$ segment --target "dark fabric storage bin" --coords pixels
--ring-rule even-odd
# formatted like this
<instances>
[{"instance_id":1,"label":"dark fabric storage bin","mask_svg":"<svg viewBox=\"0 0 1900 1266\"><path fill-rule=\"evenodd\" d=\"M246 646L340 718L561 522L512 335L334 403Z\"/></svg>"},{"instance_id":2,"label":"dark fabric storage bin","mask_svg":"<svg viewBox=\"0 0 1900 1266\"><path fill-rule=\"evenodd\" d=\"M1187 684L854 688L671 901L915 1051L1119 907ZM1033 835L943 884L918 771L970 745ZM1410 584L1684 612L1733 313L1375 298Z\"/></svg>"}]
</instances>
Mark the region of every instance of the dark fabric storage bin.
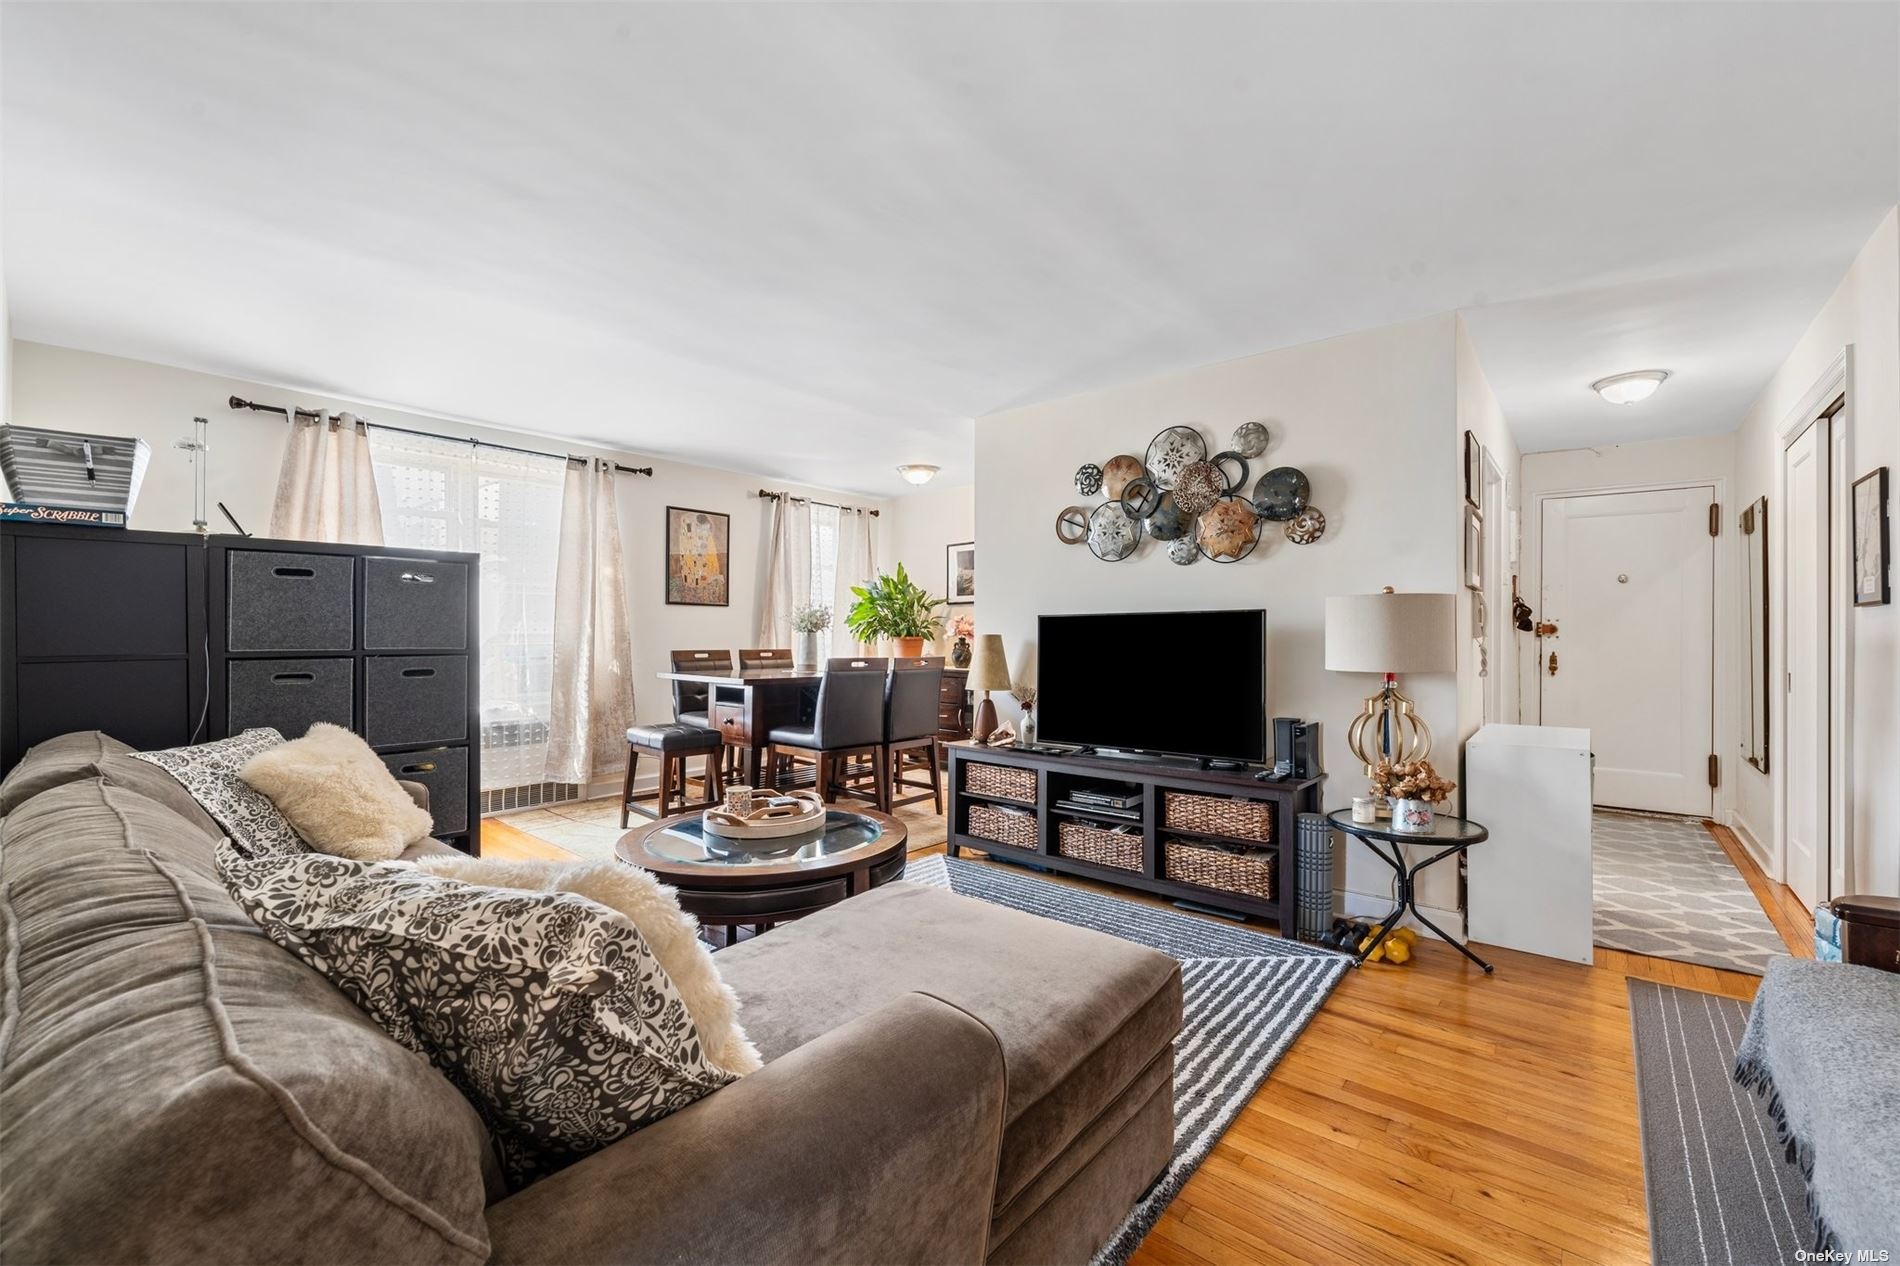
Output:
<instances>
[{"instance_id":1,"label":"dark fabric storage bin","mask_svg":"<svg viewBox=\"0 0 1900 1266\"><path fill-rule=\"evenodd\" d=\"M372 746L419 745L459 742L467 740L469 709L466 656L375 656L364 659L364 737Z\"/></svg>"},{"instance_id":2,"label":"dark fabric storage bin","mask_svg":"<svg viewBox=\"0 0 1900 1266\"><path fill-rule=\"evenodd\" d=\"M383 755L383 762L396 778L421 784L429 790L434 836L458 835L468 830L467 753L465 748L439 748L429 750Z\"/></svg>"},{"instance_id":3,"label":"dark fabric storage bin","mask_svg":"<svg viewBox=\"0 0 1900 1266\"><path fill-rule=\"evenodd\" d=\"M373 556L364 559L364 650L466 650L468 642L468 568L463 563Z\"/></svg>"},{"instance_id":4,"label":"dark fabric storage bin","mask_svg":"<svg viewBox=\"0 0 1900 1266\"><path fill-rule=\"evenodd\" d=\"M324 721L351 729L354 717L354 660L349 658L233 660L228 665L226 707L228 732L235 734L256 726L275 728L288 739L300 738L313 724Z\"/></svg>"},{"instance_id":5,"label":"dark fabric storage bin","mask_svg":"<svg viewBox=\"0 0 1900 1266\"><path fill-rule=\"evenodd\" d=\"M228 554L226 648L231 651L348 652L354 648L354 589L355 559L347 555L234 550Z\"/></svg>"}]
</instances>

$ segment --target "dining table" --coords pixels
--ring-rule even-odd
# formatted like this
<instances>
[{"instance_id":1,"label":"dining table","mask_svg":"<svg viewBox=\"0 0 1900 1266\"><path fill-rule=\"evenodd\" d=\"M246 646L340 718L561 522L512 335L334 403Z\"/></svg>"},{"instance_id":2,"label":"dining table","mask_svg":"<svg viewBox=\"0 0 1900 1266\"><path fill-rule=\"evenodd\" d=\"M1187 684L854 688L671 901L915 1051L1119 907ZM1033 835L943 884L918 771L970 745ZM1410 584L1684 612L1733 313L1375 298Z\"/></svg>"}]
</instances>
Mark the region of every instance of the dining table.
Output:
<instances>
[{"instance_id":1,"label":"dining table","mask_svg":"<svg viewBox=\"0 0 1900 1266\"><path fill-rule=\"evenodd\" d=\"M773 728L797 724L808 717L824 672L821 668L768 667L764 668L735 667L720 669L688 669L660 671L662 680L702 683L708 687L708 718L727 746L741 749L745 755L745 782L754 788L763 785L761 779L767 737Z\"/></svg>"}]
</instances>

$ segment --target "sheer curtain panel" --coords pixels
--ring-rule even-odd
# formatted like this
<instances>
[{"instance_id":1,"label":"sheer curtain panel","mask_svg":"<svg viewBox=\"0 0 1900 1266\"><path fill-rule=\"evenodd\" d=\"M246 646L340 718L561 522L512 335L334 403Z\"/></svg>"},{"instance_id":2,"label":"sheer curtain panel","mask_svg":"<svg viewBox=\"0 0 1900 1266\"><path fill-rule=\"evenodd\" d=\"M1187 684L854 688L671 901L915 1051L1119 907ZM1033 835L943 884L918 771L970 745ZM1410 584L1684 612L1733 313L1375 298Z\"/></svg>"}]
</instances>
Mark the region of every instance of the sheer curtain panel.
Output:
<instances>
[{"instance_id":1,"label":"sheer curtain panel","mask_svg":"<svg viewBox=\"0 0 1900 1266\"><path fill-rule=\"evenodd\" d=\"M811 508L807 502L782 495L773 502L773 515L766 562L764 593L756 645L763 647L790 647L794 646L793 610L810 602L813 567ZM842 612L834 611L834 624L842 618Z\"/></svg>"},{"instance_id":2,"label":"sheer curtain panel","mask_svg":"<svg viewBox=\"0 0 1900 1266\"><path fill-rule=\"evenodd\" d=\"M854 601L852 588L869 586L876 576L874 521L867 510L844 508L837 512L835 579L833 591L828 600L833 603L832 645L834 654L842 656L870 654L874 649L859 642L845 624L843 616L849 612Z\"/></svg>"},{"instance_id":3,"label":"sheer curtain panel","mask_svg":"<svg viewBox=\"0 0 1900 1266\"><path fill-rule=\"evenodd\" d=\"M627 618L614 463L569 460L563 493L560 540L556 570L551 731L545 776L550 781L584 783L617 773L625 758L626 729L634 720L631 638Z\"/></svg>"},{"instance_id":4,"label":"sheer curtain panel","mask_svg":"<svg viewBox=\"0 0 1900 1266\"><path fill-rule=\"evenodd\" d=\"M273 506L269 534L274 538L379 546L386 542L367 426L350 412L311 419L293 414Z\"/></svg>"}]
</instances>

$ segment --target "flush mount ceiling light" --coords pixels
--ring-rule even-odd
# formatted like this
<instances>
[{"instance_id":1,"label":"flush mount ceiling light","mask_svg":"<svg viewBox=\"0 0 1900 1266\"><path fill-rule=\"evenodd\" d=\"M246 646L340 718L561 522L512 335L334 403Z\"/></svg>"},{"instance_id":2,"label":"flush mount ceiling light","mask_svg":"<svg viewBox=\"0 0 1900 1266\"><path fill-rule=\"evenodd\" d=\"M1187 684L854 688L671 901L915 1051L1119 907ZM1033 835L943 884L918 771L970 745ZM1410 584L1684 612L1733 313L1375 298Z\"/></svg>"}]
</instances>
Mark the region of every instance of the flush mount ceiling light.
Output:
<instances>
[{"instance_id":1,"label":"flush mount ceiling light","mask_svg":"<svg viewBox=\"0 0 1900 1266\"><path fill-rule=\"evenodd\" d=\"M895 468L905 480L914 485L922 485L927 483L939 472L940 467L929 464L904 464Z\"/></svg>"},{"instance_id":2,"label":"flush mount ceiling light","mask_svg":"<svg viewBox=\"0 0 1900 1266\"><path fill-rule=\"evenodd\" d=\"M1670 375L1668 370L1652 369L1618 374L1603 378L1590 385L1604 400L1614 404L1628 405L1640 402L1651 396Z\"/></svg>"}]
</instances>

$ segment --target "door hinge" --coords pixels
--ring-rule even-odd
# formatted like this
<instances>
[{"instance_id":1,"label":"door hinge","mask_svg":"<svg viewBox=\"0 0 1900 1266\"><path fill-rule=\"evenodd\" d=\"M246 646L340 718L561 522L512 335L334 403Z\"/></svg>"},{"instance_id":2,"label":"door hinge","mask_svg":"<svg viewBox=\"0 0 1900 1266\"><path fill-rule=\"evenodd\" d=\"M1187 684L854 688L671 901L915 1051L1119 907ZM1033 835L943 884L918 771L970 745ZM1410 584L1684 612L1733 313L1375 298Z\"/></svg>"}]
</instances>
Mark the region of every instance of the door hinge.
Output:
<instances>
[{"instance_id":1,"label":"door hinge","mask_svg":"<svg viewBox=\"0 0 1900 1266\"><path fill-rule=\"evenodd\" d=\"M1720 508L1719 503L1711 503L1709 510L1709 536L1714 537L1720 536Z\"/></svg>"},{"instance_id":2,"label":"door hinge","mask_svg":"<svg viewBox=\"0 0 1900 1266\"><path fill-rule=\"evenodd\" d=\"M1717 754L1711 753L1708 758L1708 765L1707 770L1708 784L1712 789L1719 787L1719 763Z\"/></svg>"}]
</instances>

